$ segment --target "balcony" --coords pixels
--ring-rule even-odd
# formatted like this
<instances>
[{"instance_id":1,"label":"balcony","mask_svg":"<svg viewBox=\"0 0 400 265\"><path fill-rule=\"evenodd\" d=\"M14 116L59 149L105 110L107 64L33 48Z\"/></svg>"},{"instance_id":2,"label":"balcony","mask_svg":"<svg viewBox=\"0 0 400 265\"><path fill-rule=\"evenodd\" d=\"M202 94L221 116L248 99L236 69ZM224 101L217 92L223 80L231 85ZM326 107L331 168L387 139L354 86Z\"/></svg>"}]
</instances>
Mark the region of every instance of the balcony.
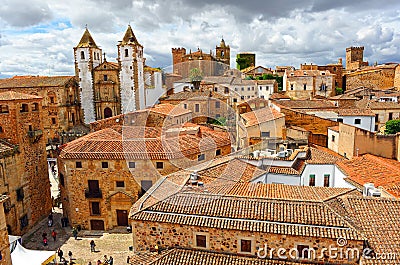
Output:
<instances>
[{"instance_id":1,"label":"balcony","mask_svg":"<svg viewBox=\"0 0 400 265\"><path fill-rule=\"evenodd\" d=\"M85 189L85 198L102 198L102 193L100 189L96 190L93 190Z\"/></svg>"},{"instance_id":2,"label":"balcony","mask_svg":"<svg viewBox=\"0 0 400 265\"><path fill-rule=\"evenodd\" d=\"M43 134L42 130L31 130L33 131L28 131L28 136L31 138L35 138L42 135Z\"/></svg>"},{"instance_id":3,"label":"balcony","mask_svg":"<svg viewBox=\"0 0 400 265\"><path fill-rule=\"evenodd\" d=\"M31 139L29 139L31 143L35 143L38 142L43 134L43 131L41 130L31 130L33 131L28 131L28 137Z\"/></svg>"}]
</instances>

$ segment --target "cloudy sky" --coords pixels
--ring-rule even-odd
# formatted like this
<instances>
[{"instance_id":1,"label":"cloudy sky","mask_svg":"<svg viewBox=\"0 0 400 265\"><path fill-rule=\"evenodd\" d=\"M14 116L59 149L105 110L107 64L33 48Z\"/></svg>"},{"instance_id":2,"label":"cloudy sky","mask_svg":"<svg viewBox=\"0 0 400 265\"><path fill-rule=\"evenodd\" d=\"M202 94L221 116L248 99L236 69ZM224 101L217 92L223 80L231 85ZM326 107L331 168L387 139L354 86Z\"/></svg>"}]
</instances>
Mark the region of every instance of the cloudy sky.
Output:
<instances>
[{"instance_id":1,"label":"cloudy sky","mask_svg":"<svg viewBox=\"0 0 400 265\"><path fill-rule=\"evenodd\" d=\"M339 57L345 58L345 48L351 46L365 46L364 57L371 63L400 62L400 0L359 0L354 1L346 0L282 0L278 1L264 0L231 1L191 0L148 0L144 1L130 0L2 0L0 7L0 78L16 75L74 75L73 47L77 45L83 33L86 24L98 46L99 44L109 61L115 61L117 54L116 44L121 40L128 25L131 25L139 42L143 45L148 66L171 69L171 47L183 47L194 50L199 47L207 52L218 44L222 36L231 48L231 66L235 68L235 57L238 52L256 52L256 64L274 68L278 65L292 65L297 68L302 63L310 63L323 64L336 62Z\"/></svg>"}]
</instances>

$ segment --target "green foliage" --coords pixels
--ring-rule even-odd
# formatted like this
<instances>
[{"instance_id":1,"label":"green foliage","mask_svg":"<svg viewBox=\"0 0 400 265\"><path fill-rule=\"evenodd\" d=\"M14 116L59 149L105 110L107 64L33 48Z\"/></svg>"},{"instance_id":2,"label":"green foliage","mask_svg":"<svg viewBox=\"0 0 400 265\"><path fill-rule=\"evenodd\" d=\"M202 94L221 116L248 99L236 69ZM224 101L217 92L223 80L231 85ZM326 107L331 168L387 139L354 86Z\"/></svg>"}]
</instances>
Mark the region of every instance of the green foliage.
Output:
<instances>
[{"instance_id":1,"label":"green foliage","mask_svg":"<svg viewBox=\"0 0 400 265\"><path fill-rule=\"evenodd\" d=\"M385 134L397 134L395 133L400 132L400 119L396 119L398 120L390 120L386 122L385 129Z\"/></svg>"},{"instance_id":2,"label":"green foliage","mask_svg":"<svg viewBox=\"0 0 400 265\"><path fill-rule=\"evenodd\" d=\"M340 95L343 94L343 88L336 87L335 89L336 93L336 95Z\"/></svg>"},{"instance_id":3,"label":"green foliage","mask_svg":"<svg viewBox=\"0 0 400 265\"><path fill-rule=\"evenodd\" d=\"M210 123L213 124L222 126L226 126L226 121L227 121L225 117L220 117L216 119L212 119Z\"/></svg>"},{"instance_id":4,"label":"green foliage","mask_svg":"<svg viewBox=\"0 0 400 265\"><path fill-rule=\"evenodd\" d=\"M256 78L258 80L270 80L275 79L277 81L278 85L278 90L281 91L282 91L283 87L283 77L281 76L270 74L263 74L263 75Z\"/></svg>"},{"instance_id":5,"label":"green foliage","mask_svg":"<svg viewBox=\"0 0 400 265\"><path fill-rule=\"evenodd\" d=\"M201 81L203 79L203 75L200 69L196 68L192 68L189 73L189 77L191 81L192 82Z\"/></svg>"}]
</instances>

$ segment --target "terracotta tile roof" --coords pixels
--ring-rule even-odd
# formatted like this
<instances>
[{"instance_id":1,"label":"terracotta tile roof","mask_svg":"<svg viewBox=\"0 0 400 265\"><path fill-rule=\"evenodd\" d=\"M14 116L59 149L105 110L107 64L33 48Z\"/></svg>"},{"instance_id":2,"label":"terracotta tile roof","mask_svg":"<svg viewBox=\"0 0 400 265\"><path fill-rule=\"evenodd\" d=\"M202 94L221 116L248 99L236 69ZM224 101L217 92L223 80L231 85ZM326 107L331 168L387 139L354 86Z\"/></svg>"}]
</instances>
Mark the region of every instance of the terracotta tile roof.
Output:
<instances>
[{"instance_id":1,"label":"terracotta tile roof","mask_svg":"<svg viewBox=\"0 0 400 265\"><path fill-rule=\"evenodd\" d=\"M375 114L369 109L355 109L357 108L343 109L340 108L334 111L337 112L339 116L375 116Z\"/></svg>"},{"instance_id":2,"label":"terracotta tile roof","mask_svg":"<svg viewBox=\"0 0 400 265\"><path fill-rule=\"evenodd\" d=\"M355 189L341 188L315 187L305 186L301 186L278 184L249 183L248 183L237 183L225 194L227 195L243 197L263 198L284 200L295 201L323 202L346 194L352 194L356 191Z\"/></svg>"},{"instance_id":3,"label":"terracotta tile roof","mask_svg":"<svg viewBox=\"0 0 400 265\"><path fill-rule=\"evenodd\" d=\"M332 76L335 74L331 74L328 70L296 70L292 71L288 70L286 73L288 78L293 77L297 77L312 76ZM325 74L322 74L323 73ZM293 73L293 76L292 75Z\"/></svg>"},{"instance_id":4,"label":"terracotta tile roof","mask_svg":"<svg viewBox=\"0 0 400 265\"><path fill-rule=\"evenodd\" d=\"M18 150L18 146L16 145L14 145L6 141L7 140L0 139L0 158L6 156L12 155L13 154Z\"/></svg>"},{"instance_id":5,"label":"terracotta tile roof","mask_svg":"<svg viewBox=\"0 0 400 265\"><path fill-rule=\"evenodd\" d=\"M339 132L339 126L330 126L332 127L329 127L327 128L333 131Z\"/></svg>"},{"instance_id":6,"label":"terracotta tile roof","mask_svg":"<svg viewBox=\"0 0 400 265\"><path fill-rule=\"evenodd\" d=\"M332 109L336 108L335 104L333 102L326 100L287 100L283 101L278 101L280 102L275 104L277 104L284 107L294 109Z\"/></svg>"},{"instance_id":7,"label":"terracotta tile roof","mask_svg":"<svg viewBox=\"0 0 400 265\"><path fill-rule=\"evenodd\" d=\"M41 99L43 98L35 95L21 93L13 91L7 91L5 92L0 92L0 101L4 101L23 100L30 100L35 99L33 100Z\"/></svg>"},{"instance_id":8,"label":"terracotta tile roof","mask_svg":"<svg viewBox=\"0 0 400 265\"><path fill-rule=\"evenodd\" d=\"M349 239L361 240L362 236L341 217L324 204L319 202L309 202L287 201L272 199L250 198L243 197L214 195L203 193L196 193L182 192L173 195L147 208L132 215L130 219L137 220L144 220L154 222L163 222L187 225L249 231L253 232L270 233L305 236L309 236L334 238L343 237Z\"/></svg>"},{"instance_id":9,"label":"terracotta tile roof","mask_svg":"<svg viewBox=\"0 0 400 265\"><path fill-rule=\"evenodd\" d=\"M0 79L0 89L11 88L23 88L44 87L57 87L65 85L76 77L72 76L15 76L12 78Z\"/></svg>"},{"instance_id":10,"label":"terracotta tile roof","mask_svg":"<svg viewBox=\"0 0 400 265\"><path fill-rule=\"evenodd\" d=\"M135 159L150 159L155 160L159 159L163 160L183 157L195 154L199 154L205 151L228 145L230 145L230 141L228 133L224 132L204 131L201 136L185 134L178 137L169 137L163 136L155 138L148 138L149 135L154 136L158 133L156 129L145 129L143 135L143 127L136 128L132 126L113 126L115 127L105 129L91 133L64 145L61 152L60 157L64 159L101 159L112 160Z\"/></svg>"},{"instance_id":11,"label":"terracotta tile roof","mask_svg":"<svg viewBox=\"0 0 400 265\"><path fill-rule=\"evenodd\" d=\"M286 99L290 100L290 97L283 93L273 93L270 97L271 100L276 99L274 100Z\"/></svg>"},{"instance_id":12,"label":"terracotta tile roof","mask_svg":"<svg viewBox=\"0 0 400 265\"><path fill-rule=\"evenodd\" d=\"M335 164L339 161L345 160L345 158L329 149L319 146L314 145L316 146L314 147L309 147L309 151L307 157L306 163L309 164Z\"/></svg>"},{"instance_id":13,"label":"terracotta tile roof","mask_svg":"<svg viewBox=\"0 0 400 265\"><path fill-rule=\"evenodd\" d=\"M284 117L284 114L283 114L272 108L267 107L249 112L240 115L246 121L245 123L245 127L248 127L256 125Z\"/></svg>"},{"instance_id":14,"label":"terracotta tile roof","mask_svg":"<svg viewBox=\"0 0 400 265\"><path fill-rule=\"evenodd\" d=\"M170 103L167 103L163 104L158 104L148 110L155 113L164 114L162 115L178 116L186 114L191 113L191 111L183 108L183 107L175 105L169 104Z\"/></svg>"},{"instance_id":15,"label":"terracotta tile roof","mask_svg":"<svg viewBox=\"0 0 400 265\"><path fill-rule=\"evenodd\" d=\"M202 265L200 264L219 265L227 264L234 265L307 265L311 263L302 262L275 260L270 260L253 257L240 256L234 254L222 253L200 250L174 248L162 251L159 255L157 252L147 252L133 255L130 264L139 265L177 265L175 264L184 265Z\"/></svg>"},{"instance_id":16,"label":"terracotta tile roof","mask_svg":"<svg viewBox=\"0 0 400 265\"><path fill-rule=\"evenodd\" d=\"M384 254L388 255L390 253L395 255L395 257L383 259L366 259L362 260L361 264L372 264L376 265L383 264L388 264L395 265L400 264L400 220L399 216L400 210L400 200L396 199L368 197L354 197L350 196L343 199L342 205L343 209L342 213L345 213L354 223L365 236L370 248L376 253Z\"/></svg>"},{"instance_id":17,"label":"terracotta tile roof","mask_svg":"<svg viewBox=\"0 0 400 265\"><path fill-rule=\"evenodd\" d=\"M213 91L183 91L171 95L166 98L165 100L174 100L178 101L194 99L192 100L203 100L207 98L212 98L224 100L228 99L227 97L223 96L223 95Z\"/></svg>"},{"instance_id":18,"label":"terracotta tile roof","mask_svg":"<svg viewBox=\"0 0 400 265\"><path fill-rule=\"evenodd\" d=\"M350 160L343 160L338 162L337 164L341 170L345 173L350 180L362 186L368 183L373 183L377 187L383 187L387 191L394 196L400 197L400 194L396 188L400 183L400 162L393 160L376 156L369 154L367 154L360 157L355 157Z\"/></svg>"}]
</instances>

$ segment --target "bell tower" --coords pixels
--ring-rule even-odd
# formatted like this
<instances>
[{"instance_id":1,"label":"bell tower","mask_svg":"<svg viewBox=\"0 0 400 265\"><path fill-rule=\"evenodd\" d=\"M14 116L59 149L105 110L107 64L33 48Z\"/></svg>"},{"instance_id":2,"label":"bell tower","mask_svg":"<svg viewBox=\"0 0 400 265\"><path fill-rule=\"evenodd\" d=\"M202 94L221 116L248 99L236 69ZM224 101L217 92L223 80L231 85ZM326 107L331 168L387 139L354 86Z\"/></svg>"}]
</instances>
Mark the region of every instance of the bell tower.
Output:
<instances>
[{"instance_id":1,"label":"bell tower","mask_svg":"<svg viewBox=\"0 0 400 265\"><path fill-rule=\"evenodd\" d=\"M78 45L74 49L75 71L75 75L79 83L80 89L81 87L80 95L83 113L84 121L87 125L88 124L95 121L96 113L95 115L94 99L93 72L94 68L100 64L102 60L102 51L96 44L94 40L89 32L87 27Z\"/></svg>"},{"instance_id":2,"label":"bell tower","mask_svg":"<svg viewBox=\"0 0 400 265\"><path fill-rule=\"evenodd\" d=\"M121 105L122 113L126 113L145 108L144 74L144 66L145 60L143 56L143 47L137 40L130 25L129 25L124 36L122 41L117 45L118 49L118 62L120 70L119 80L120 78Z\"/></svg>"},{"instance_id":3,"label":"bell tower","mask_svg":"<svg viewBox=\"0 0 400 265\"><path fill-rule=\"evenodd\" d=\"M226 45L224 39L222 38L219 46L216 46L216 55L217 61L227 64L229 67L230 63L230 49L229 45Z\"/></svg>"}]
</instances>

